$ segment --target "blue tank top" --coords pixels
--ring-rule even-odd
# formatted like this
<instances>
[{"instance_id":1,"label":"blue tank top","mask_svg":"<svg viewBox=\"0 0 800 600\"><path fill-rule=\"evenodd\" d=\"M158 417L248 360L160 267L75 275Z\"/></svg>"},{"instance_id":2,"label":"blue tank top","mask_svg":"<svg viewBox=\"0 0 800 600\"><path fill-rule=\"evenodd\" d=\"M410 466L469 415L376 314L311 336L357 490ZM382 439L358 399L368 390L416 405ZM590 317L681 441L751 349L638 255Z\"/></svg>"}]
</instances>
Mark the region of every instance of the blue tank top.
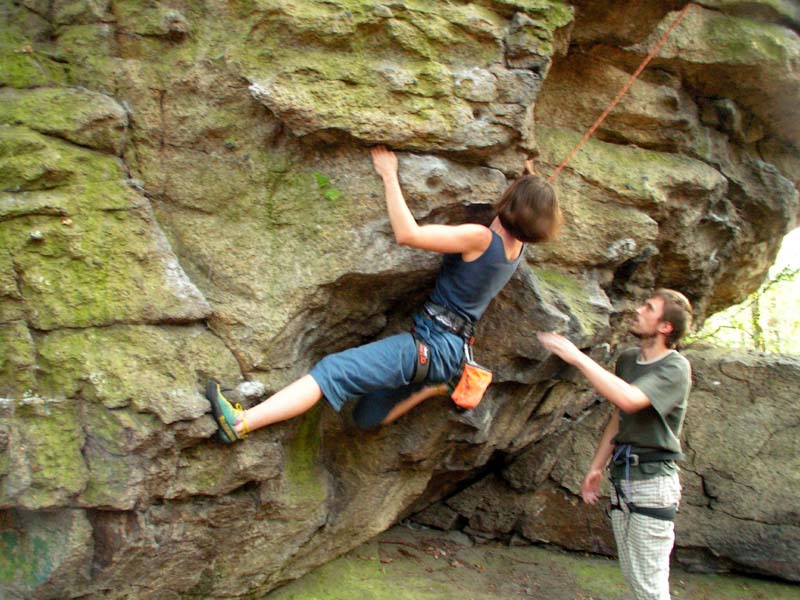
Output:
<instances>
[{"instance_id":1,"label":"blue tank top","mask_svg":"<svg viewBox=\"0 0 800 600\"><path fill-rule=\"evenodd\" d=\"M525 246L516 259L509 261L506 257L505 249L502 239L496 232L492 231L492 239L489 246L479 258L469 262L463 261L461 254L445 254L430 300L435 303L454 311L474 321L479 320L491 301L511 278L521 259Z\"/></svg>"}]
</instances>

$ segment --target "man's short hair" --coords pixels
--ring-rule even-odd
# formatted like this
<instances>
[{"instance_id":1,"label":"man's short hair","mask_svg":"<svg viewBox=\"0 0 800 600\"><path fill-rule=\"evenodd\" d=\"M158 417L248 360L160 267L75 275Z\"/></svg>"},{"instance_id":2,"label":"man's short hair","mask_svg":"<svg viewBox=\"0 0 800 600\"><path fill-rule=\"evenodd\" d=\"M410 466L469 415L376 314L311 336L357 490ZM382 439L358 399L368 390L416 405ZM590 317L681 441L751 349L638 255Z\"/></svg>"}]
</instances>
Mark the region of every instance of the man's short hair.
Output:
<instances>
[{"instance_id":1,"label":"man's short hair","mask_svg":"<svg viewBox=\"0 0 800 600\"><path fill-rule=\"evenodd\" d=\"M687 333L691 327L692 323L693 310L690 301L681 293L672 289L660 288L653 293L653 297L657 297L662 299L664 304L663 311L660 321L672 323L673 329L667 336L665 340L668 347L675 347L680 340Z\"/></svg>"}]
</instances>

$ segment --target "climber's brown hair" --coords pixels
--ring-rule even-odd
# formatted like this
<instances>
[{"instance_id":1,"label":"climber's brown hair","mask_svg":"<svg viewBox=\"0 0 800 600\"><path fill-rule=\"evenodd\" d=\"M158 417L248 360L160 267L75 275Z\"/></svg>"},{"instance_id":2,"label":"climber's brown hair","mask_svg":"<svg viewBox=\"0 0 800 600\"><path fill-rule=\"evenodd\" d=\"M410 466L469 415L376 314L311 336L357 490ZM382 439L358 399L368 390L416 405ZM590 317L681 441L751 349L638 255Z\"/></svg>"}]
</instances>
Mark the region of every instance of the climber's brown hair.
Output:
<instances>
[{"instance_id":1,"label":"climber's brown hair","mask_svg":"<svg viewBox=\"0 0 800 600\"><path fill-rule=\"evenodd\" d=\"M504 228L516 238L527 243L535 243L554 239L559 234L563 219L555 191L549 183L539 176L527 174L518 178L508 187L495 207L496 214Z\"/></svg>"}]
</instances>

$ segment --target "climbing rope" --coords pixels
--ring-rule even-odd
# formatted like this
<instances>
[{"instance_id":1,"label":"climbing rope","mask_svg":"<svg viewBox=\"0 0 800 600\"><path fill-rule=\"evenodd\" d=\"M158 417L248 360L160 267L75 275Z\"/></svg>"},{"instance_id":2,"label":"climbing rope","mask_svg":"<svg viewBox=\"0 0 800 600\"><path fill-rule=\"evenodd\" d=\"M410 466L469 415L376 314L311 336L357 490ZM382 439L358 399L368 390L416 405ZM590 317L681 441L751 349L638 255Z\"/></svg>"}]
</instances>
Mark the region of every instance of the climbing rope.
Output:
<instances>
[{"instance_id":1,"label":"climbing rope","mask_svg":"<svg viewBox=\"0 0 800 600\"><path fill-rule=\"evenodd\" d=\"M566 165L577 153L617 104L653 58L658 52L687 13L692 4L691 2L685 5L673 22L664 34L649 53L606 109L595 122L549 177L547 181L552 182Z\"/></svg>"}]
</instances>

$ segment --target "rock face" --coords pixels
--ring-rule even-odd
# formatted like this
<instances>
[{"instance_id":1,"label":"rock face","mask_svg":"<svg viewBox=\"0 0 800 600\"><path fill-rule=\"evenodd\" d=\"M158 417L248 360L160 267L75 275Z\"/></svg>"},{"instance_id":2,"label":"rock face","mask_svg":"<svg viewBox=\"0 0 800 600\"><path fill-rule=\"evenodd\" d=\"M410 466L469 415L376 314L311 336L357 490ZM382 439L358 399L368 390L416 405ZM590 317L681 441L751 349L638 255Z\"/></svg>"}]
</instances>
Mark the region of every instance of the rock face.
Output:
<instances>
[{"instance_id":1,"label":"rock face","mask_svg":"<svg viewBox=\"0 0 800 600\"><path fill-rule=\"evenodd\" d=\"M556 167L675 17L671 3L640 0L620 11L601 1L489 0L450 3L337 1L137 2L126 0L25 0L0 6L0 543L0 587L11 598L225 596L263 593L331 559L506 462L504 456L531 452L535 482L552 479L547 449L574 438L592 418L593 397L570 381L553 382L560 367L534 341L538 329L560 329L602 361L619 341L630 309L653 284L683 289L696 304L698 317L743 298L759 284L798 212L800 18L793 3L709 0L693 5L668 42L602 127L555 181L567 219L561 240L528 250L525 263L482 321L476 356L495 371L495 383L479 409L455 414L446 399L429 402L390 428L364 434L324 405L234 447L218 446L202 389L213 375L242 403L254 403L304 373L323 355L402 329L434 280L439 258L395 246L366 147L383 142L399 151L402 182L412 210L420 222L489 221L492 204L530 155L545 175ZM795 577L781 568L781 541L752 537L752 561L726 546L717 520L698 528L696 562L718 555L757 571ZM722 456L712 471L700 474L732 526L741 518L776 520L729 492ZM554 540L561 506L547 501L540 486L506 468L494 478L517 477L549 513L520 534ZM609 540L590 543L605 552Z\"/></svg>"},{"instance_id":2,"label":"rock face","mask_svg":"<svg viewBox=\"0 0 800 600\"><path fill-rule=\"evenodd\" d=\"M687 458L682 467L683 499L676 523L676 560L687 568L718 571L735 570L800 581L800 520L796 498L800 490L800 445L796 432L800 418L795 392L800 372L800 361L795 358L697 348L686 353L693 367L694 385L682 440ZM607 403L602 403L564 436L548 438L524 450L495 473L414 516L417 522L445 529L460 527L476 537L507 539L515 536L534 542L555 543L569 549L608 554L615 554L610 522L599 508L585 505L580 498L580 482L588 468L601 433L611 413Z\"/></svg>"}]
</instances>

